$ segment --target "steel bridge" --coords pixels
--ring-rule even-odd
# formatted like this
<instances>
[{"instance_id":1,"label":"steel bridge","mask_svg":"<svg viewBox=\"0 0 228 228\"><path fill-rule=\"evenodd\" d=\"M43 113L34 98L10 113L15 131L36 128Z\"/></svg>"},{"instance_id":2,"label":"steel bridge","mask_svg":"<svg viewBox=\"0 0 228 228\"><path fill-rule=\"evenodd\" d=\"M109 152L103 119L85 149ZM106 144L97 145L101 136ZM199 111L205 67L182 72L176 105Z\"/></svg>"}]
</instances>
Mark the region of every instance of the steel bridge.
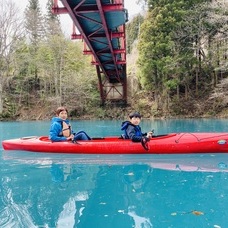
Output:
<instances>
[{"instance_id":1,"label":"steel bridge","mask_svg":"<svg viewBox=\"0 0 228 228\"><path fill-rule=\"evenodd\" d=\"M127 89L126 66L126 47L125 24L128 19L128 15L127 11L124 7L124 0L61 0L62 6L58 6L58 0L54 0L53 11L54 14L69 14L73 22L73 32L71 38L74 39L82 39L84 42L84 54L92 54L92 64L96 66L96 70L98 78L101 101L103 105L107 100L116 101L123 101L125 104L127 100Z\"/></svg>"}]
</instances>

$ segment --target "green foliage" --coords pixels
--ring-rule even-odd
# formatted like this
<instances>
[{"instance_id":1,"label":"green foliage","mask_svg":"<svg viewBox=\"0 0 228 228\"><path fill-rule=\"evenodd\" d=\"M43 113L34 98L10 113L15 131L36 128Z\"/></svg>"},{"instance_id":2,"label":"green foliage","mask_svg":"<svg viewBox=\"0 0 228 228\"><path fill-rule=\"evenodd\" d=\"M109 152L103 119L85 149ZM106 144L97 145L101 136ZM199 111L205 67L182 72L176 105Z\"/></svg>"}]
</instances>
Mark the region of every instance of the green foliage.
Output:
<instances>
[{"instance_id":1,"label":"green foliage","mask_svg":"<svg viewBox=\"0 0 228 228\"><path fill-rule=\"evenodd\" d=\"M141 24L143 23L144 19L142 15L140 14L136 15L131 21L126 24L126 28L127 42L127 53L131 53L133 44L138 38L140 31Z\"/></svg>"},{"instance_id":2,"label":"green foliage","mask_svg":"<svg viewBox=\"0 0 228 228\"><path fill-rule=\"evenodd\" d=\"M43 33L44 37L35 45L27 39L19 39L15 45L15 52L13 56L13 65L12 63L13 74L12 78L9 78L9 83L5 85L4 90L6 92L9 99L9 105L5 107L5 113L12 116L16 114L19 107L32 107L34 104L42 102L46 104L50 102L55 106L62 105L68 105L69 109L78 108L80 113L86 112L86 109L91 106L99 100L99 92L96 85L97 81L95 68L92 66L88 57L83 55L82 46L82 42L73 42L67 39L59 32L49 32ZM29 13L31 9L37 9L38 5L31 1L27 9ZM58 23L52 18L47 20L50 22ZM10 111L10 107L16 107L14 112ZM32 34L39 31L31 31ZM31 18L27 18L29 23Z\"/></svg>"},{"instance_id":3,"label":"green foliage","mask_svg":"<svg viewBox=\"0 0 228 228\"><path fill-rule=\"evenodd\" d=\"M213 43L215 38L224 34L227 22L228 20L222 7L221 4L214 4L207 0L194 0L190 1L176 0L147 0L146 3L149 11L141 27L138 47L139 53L138 65L140 70L139 78L142 86L145 90L151 90L156 94L162 96L168 96L163 98L167 100L171 91L190 92L189 90L193 90L192 94L199 95L199 88L211 89L207 86L212 79L210 76L213 69L213 64L218 64L218 53L224 53L221 44L218 51L218 43ZM219 58L219 64L225 66L221 55ZM215 51L213 48L217 49L217 56Z\"/></svg>"},{"instance_id":4,"label":"green foliage","mask_svg":"<svg viewBox=\"0 0 228 228\"><path fill-rule=\"evenodd\" d=\"M170 79L166 81L165 81L164 85L165 85L167 89L168 87L168 90L171 90L176 89L179 83L177 79L175 77L174 79Z\"/></svg>"}]
</instances>

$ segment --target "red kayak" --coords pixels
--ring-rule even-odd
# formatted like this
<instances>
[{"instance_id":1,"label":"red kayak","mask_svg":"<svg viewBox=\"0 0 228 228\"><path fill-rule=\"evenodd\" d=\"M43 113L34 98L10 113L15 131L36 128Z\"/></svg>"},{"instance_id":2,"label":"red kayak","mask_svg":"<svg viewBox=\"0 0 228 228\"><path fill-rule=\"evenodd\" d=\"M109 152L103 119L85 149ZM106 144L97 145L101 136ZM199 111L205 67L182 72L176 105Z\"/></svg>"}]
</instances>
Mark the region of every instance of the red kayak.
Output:
<instances>
[{"instance_id":1,"label":"red kayak","mask_svg":"<svg viewBox=\"0 0 228 228\"><path fill-rule=\"evenodd\" d=\"M228 153L228 132L223 133L173 133L165 135L158 135L151 138L149 142L133 142L130 140L122 139L118 137L112 137L96 138L86 141L68 142L70 141L60 142L51 142L47 136L32 136L15 139L5 140L2 143L4 150L19 150L37 152L64 153L87 154L140 154L144 153L155 154L176 154L199 153Z\"/></svg>"}]
</instances>

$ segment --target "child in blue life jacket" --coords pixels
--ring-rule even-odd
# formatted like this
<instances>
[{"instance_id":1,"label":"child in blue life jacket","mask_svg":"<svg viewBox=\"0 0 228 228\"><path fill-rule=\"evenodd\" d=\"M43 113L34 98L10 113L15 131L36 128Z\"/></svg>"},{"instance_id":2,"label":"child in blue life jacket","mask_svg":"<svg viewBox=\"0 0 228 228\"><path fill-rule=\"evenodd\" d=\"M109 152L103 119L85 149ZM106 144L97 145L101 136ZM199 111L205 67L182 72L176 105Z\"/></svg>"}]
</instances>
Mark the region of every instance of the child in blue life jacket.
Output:
<instances>
[{"instance_id":1,"label":"child in blue life jacket","mask_svg":"<svg viewBox=\"0 0 228 228\"><path fill-rule=\"evenodd\" d=\"M84 140L88 140L92 139L83 131L80 131L76 133L71 129L71 127L70 123L68 119L68 110L64 107L58 107L56 111L56 117L53 117L52 120L51 124L49 137L53 142L64 141L69 141Z\"/></svg>"},{"instance_id":2,"label":"child in blue life jacket","mask_svg":"<svg viewBox=\"0 0 228 228\"><path fill-rule=\"evenodd\" d=\"M125 139L130 139L134 142L138 142L142 141L143 138L145 138L148 140L152 137L153 133L154 132L142 133L141 128L139 125L141 120L141 116L139 112L131 112L129 116L129 120L127 121L122 122L121 129L122 130L124 130L124 134L121 136Z\"/></svg>"}]
</instances>

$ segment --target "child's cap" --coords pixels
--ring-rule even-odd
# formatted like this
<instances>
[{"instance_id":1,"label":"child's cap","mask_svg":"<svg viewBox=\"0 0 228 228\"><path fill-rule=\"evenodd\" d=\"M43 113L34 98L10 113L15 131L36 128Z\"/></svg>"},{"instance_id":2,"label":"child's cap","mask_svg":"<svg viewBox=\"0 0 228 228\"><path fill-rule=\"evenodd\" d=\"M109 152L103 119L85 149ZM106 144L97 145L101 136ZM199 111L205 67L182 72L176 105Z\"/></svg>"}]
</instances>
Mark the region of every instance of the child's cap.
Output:
<instances>
[{"instance_id":1,"label":"child's cap","mask_svg":"<svg viewBox=\"0 0 228 228\"><path fill-rule=\"evenodd\" d=\"M129 114L129 118L131 118L136 117L141 118L141 116L139 112L133 112Z\"/></svg>"}]
</instances>

